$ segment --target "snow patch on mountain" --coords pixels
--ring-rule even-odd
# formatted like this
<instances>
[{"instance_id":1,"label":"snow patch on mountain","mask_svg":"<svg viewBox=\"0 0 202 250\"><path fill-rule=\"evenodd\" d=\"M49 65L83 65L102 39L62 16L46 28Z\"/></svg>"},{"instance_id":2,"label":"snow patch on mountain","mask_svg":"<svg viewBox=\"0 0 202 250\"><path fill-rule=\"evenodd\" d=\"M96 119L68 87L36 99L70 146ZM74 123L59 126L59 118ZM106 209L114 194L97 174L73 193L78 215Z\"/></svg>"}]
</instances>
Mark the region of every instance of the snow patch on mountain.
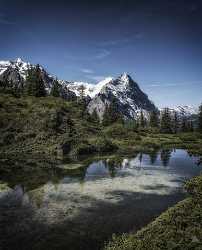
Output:
<instances>
[{"instance_id":1,"label":"snow patch on mountain","mask_svg":"<svg viewBox=\"0 0 202 250\"><path fill-rule=\"evenodd\" d=\"M66 86L68 89L76 94L76 96L80 96L81 92L81 88L83 87L84 96L89 96L90 98L94 98L96 94L97 95L100 92L103 87L104 86L114 79L111 77L107 77L107 78L101 81L96 84L92 84L92 83L72 81L72 82L60 80L59 82L64 86Z\"/></svg>"},{"instance_id":2,"label":"snow patch on mountain","mask_svg":"<svg viewBox=\"0 0 202 250\"><path fill-rule=\"evenodd\" d=\"M184 106L178 106L175 108L174 109L175 111L183 115L190 116L198 113L198 108L192 106L186 105L182 105Z\"/></svg>"},{"instance_id":3,"label":"snow patch on mountain","mask_svg":"<svg viewBox=\"0 0 202 250\"><path fill-rule=\"evenodd\" d=\"M172 113L177 112L177 113L180 117L184 116L189 117L193 115L197 115L198 113L198 108L193 106L187 105L179 105L181 106L172 107L174 108L169 108L169 109ZM160 110L162 113L163 109L163 108L161 108Z\"/></svg>"},{"instance_id":4,"label":"snow patch on mountain","mask_svg":"<svg viewBox=\"0 0 202 250\"><path fill-rule=\"evenodd\" d=\"M141 112L143 112L144 116L148 117L150 111L157 110L156 106L151 102L146 94L141 90L139 86L127 73L123 73L122 75L117 78L108 77L101 81L96 84L85 82L58 80L61 85L61 97L67 97L73 94L78 97L83 93L88 103L88 110L91 114L95 109L101 119L105 110L106 106L115 101L118 107L118 111L126 118L133 119L139 117ZM17 83L19 87L26 78L27 70L32 66L36 66L25 62L19 58L14 61L0 61L0 79L11 81L15 84ZM49 93L53 83L54 77L47 73L45 69L40 66L42 79L44 81L47 92Z\"/></svg>"},{"instance_id":5,"label":"snow patch on mountain","mask_svg":"<svg viewBox=\"0 0 202 250\"><path fill-rule=\"evenodd\" d=\"M11 69L17 70L21 76L25 79L26 77L26 73L31 64L23 61L21 58L17 58L16 60L12 61L0 61L0 75L3 74L6 70L10 68Z\"/></svg>"}]
</instances>

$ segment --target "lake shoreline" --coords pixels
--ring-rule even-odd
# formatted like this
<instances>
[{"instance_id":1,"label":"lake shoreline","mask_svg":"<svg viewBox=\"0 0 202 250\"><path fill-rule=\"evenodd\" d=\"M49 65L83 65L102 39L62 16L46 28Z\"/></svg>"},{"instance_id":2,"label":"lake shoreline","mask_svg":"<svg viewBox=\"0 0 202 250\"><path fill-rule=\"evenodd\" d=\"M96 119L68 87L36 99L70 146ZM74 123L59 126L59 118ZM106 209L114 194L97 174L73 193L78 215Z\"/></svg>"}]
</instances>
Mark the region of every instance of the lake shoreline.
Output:
<instances>
[{"instance_id":1,"label":"lake shoreline","mask_svg":"<svg viewBox=\"0 0 202 250\"><path fill-rule=\"evenodd\" d=\"M123 236L113 236L112 241L106 245L105 250L119 250L146 249L150 250L163 249L172 249L176 247L183 249L199 249L202 245L202 175L193 178L186 183L185 187L189 195L189 197L178 203L163 213L156 219L145 227L140 230L136 233L126 234L121 235Z\"/></svg>"}]
</instances>

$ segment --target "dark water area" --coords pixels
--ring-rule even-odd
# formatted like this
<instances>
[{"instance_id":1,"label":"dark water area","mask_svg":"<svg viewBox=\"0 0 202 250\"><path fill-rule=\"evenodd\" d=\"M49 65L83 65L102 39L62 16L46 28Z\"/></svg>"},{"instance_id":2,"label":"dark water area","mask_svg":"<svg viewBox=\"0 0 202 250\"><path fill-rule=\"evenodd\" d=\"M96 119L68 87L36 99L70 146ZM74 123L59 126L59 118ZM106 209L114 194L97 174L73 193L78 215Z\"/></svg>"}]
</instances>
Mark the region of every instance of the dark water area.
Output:
<instances>
[{"instance_id":1,"label":"dark water area","mask_svg":"<svg viewBox=\"0 0 202 250\"><path fill-rule=\"evenodd\" d=\"M202 169L198 162L198 158L190 155L184 150L161 150L150 155L139 153L130 158L118 157L109 157L91 160L84 166L68 164L49 170L24 171L18 170L7 173L1 173L0 180L1 185L8 186L0 191L0 250L32 250L82 249L86 250L101 249L104 243L110 239L113 233L120 234L126 232L136 231L150 222L169 207L183 199L186 195L183 189L183 183L188 179L202 173Z\"/></svg>"}]
</instances>

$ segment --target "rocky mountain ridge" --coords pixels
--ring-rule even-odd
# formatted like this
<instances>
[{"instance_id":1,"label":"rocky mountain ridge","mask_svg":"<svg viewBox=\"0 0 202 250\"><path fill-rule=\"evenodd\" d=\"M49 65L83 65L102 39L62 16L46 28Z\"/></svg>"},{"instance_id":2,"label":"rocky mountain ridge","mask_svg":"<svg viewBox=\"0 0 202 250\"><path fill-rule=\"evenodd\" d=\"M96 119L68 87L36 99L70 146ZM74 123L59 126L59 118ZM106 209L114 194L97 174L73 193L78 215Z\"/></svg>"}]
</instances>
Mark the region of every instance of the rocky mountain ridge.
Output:
<instances>
[{"instance_id":1,"label":"rocky mountain ridge","mask_svg":"<svg viewBox=\"0 0 202 250\"><path fill-rule=\"evenodd\" d=\"M113 78L109 77L95 84L84 82L80 82L64 80L58 80L61 86L61 96L66 99L70 96L73 97L79 97L81 94L81 89L82 87L82 92L86 99L88 104L88 109L89 113L93 113L94 109L97 113L101 120L102 119L106 106L106 105L110 105L113 101L117 104L119 112L126 118L130 118L131 119L139 117L140 113L143 112L144 116L148 119L149 112L153 110L158 110L158 109L153 102L149 100L148 96L141 90L139 86L127 73L123 73L122 75L117 78ZM26 83L25 82L27 71L30 67L36 67L29 62L25 62L19 58L13 61L0 61L0 81L5 81L12 82L13 85L19 87ZM40 65L41 75L43 80L47 91L49 93L52 87L55 78L51 75ZM179 106L174 109L171 109L171 111L176 111L181 116L183 115L190 116L198 112L193 107L187 106Z\"/></svg>"}]
</instances>

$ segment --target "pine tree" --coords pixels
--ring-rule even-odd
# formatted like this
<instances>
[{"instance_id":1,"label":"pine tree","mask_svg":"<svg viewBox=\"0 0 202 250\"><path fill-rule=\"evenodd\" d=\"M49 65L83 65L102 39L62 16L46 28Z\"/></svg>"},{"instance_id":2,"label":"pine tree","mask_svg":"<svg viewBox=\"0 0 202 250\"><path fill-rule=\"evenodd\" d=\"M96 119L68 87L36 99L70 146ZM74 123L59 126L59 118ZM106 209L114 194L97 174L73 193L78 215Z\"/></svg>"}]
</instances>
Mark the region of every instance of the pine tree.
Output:
<instances>
[{"instance_id":1,"label":"pine tree","mask_svg":"<svg viewBox=\"0 0 202 250\"><path fill-rule=\"evenodd\" d=\"M57 79L53 81L53 83L50 94L51 95L55 97L60 97L60 87L61 87Z\"/></svg>"},{"instance_id":2,"label":"pine tree","mask_svg":"<svg viewBox=\"0 0 202 250\"><path fill-rule=\"evenodd\" d=\"M142 109L141 111L139 120L141 121L139 121L140 127L144 128L146 126L146 122Z\"/></svg>"},{"instance_id":3,"label":"pine tree","mask_svg":"<svg viewBox=\"0 0 202 250\"><path fill-rule=\"evenodd\" d=\"M198 120L198 126L199 132L201 132L202 134L202 103L199 107L199 111Z\"/></svg>"},{"instance_id":4,"label":"pine tree","mask_svg":"<svg viewBox=\"0 0 202 250\"><path fill-rule=\"evenodd\" d=\"M91 117L91 121L95 123L99 123L100 120L96 110L95 108L94 110L90 117Z\"/></svg>"},{"instance_id":5,"label":"pine tree","mask_svg":"<svg viewBox=\"0 0 202 250\"><path fill-rule=\"evenodd\" d=\"M191 119L189 122L188 128L189 126L189 132L194 132L194 128L193 121Z\"/></svg>"},{"instance_id":6,"label":"pine tree","mask_svg":"<svg viewBox=\"0 0 202 250\"><path fill-rule=\"evenodd\" d=\"M188 132L188 124L187 117L185 116L183 116L181 126L181 131L184 132Z\"/></svg>"},{"instance_id":7,"label":"pine tree","mask_svg":"<svg viewBox=\"0 0 202 250\"><path fill-rule=\"evenodd\" d=\"M169 108L165 108L162 112L161 117L161 132L164 133L172 133L172 129L171 114Z\"/></svg>"},{"instance_id":8,"label":"pine tree","mask_svg":"<svg viewBox=\"0 0 202 250\"><path fill-rule=\"evenodd\" d=\"M155 110L150 112L150 116L149 123L150 127L154 128L158 128L159 126L159 116L157 111Z\"/></svg>"},{"instance_id":9,"label":"pine tree","mask_svg":"<svg viewBox=\"0 0 202 250\"><path fill-rule=\"evenodd\" d=\"M104 114L103 115L102 124L105 126L107 126L111 124L116 122L120 122L123 123L123 118L118 109L117 103L116 102L114 98L111 103L107 105L106 105Z\"/></svg>"},{"instance_id":10,"label":"pine tree","mask_svg":"<svg viewBox=\"0 0 202 250\"><path fill-rule=\"evenodd\" d=\"M179 120L177 112L175 110L173 120L173 132L176 133L178 132L179 128Z\"/></svg>"},{"instance_id":11,"label":"pine tree","mask_svg":"<svg viewBox=\"0 0 202 250\"><path fill-rule=\"evenodd\" d=\"M29 95L34 95L35 90L34 85L34 69L33 67L29 67L27 71L26 82L26 84L25 93Z\"/></svg>"},{"instance_id":12,"label":"pine tree","mask_svg":"<svg viewBox=\"0 0 202 250\"><path fill-rule=\"evenodd\" d=\"M36 76L35 74L36 80L36 91L35 96L38 97L42 97L46 96L46 92L44 82L41 76L40 66L38 64L36 67L36 74L35 72Z\"/></svg>"},{"instance_id":13,"label":"pine tree","mask_svg":"<svg viewBox=\"0 0 202 250\"><path fill-rule=\"evenodd\" d=\"M85 92L85 87L86 86L83 85L79 86L78 91L79 91L80 99L83 100L84 100Z\"/></svg>"},{"instance_id":14,"label":"pine tree","mask_svg":"<svg viewBox=\"0 0 202 250\"><path fill-rule=\"evenodd\" d=\"M44 82L41 76L40 66L38 64L36 67L32 67L28 69L26 80L26 93L33 96L40 97L46 96L46 92Z\"/></svg>"}]
</instances>

